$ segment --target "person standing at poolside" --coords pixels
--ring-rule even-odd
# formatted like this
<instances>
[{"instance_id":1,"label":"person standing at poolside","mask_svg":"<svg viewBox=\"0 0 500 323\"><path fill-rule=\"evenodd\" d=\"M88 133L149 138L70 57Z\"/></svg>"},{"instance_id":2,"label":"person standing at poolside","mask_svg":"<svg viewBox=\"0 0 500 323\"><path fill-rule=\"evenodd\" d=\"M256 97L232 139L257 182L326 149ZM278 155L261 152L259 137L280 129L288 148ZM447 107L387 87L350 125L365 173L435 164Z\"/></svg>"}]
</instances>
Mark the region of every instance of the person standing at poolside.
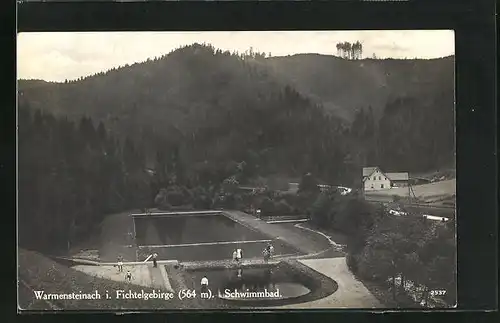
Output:
<instances>
[{"instance_id":1,"label":"person standing at poolside","mask_svg":"<svg viewBox=\"0 0 500 323\"><path fill-rule=\"evenodd\" d=\"M264 261L267 263L270 257L270 255L267 247L261 252L263 253Z\"/></svg>"},{"instance_id":2,"label":"person standing at poolside","mask_svg":"<svg viewBox=\"0 0 500 323\"><path fill-rule=\"evenodd\" d=\"M270 243L268 243L268 247L269 257L272 257L274 254L274 248L272 244Z\"/></svg>"},{"instance_id":3,"label":"person standing at poolside","mask_svg":"<svg viewBox=\"0 0 500 323\"><path fill-rule=\"evenodd\" d=\"M154 253L152 257L153 265L154 268L158 267L157 266L157 253Z\"/></svg>"},{"instance_id":4,"label":"person standing at poolside","mask_svg":"<svg viewBox=\"0 0 500 323\"><path fill-rule=\"evenodd\" d=\"M201 280L201 293L207 293L208 291L208 280L206 276L202 276L204 277Z\"/></svg>"},{"instance_id":5,"label":"person standing at poolside","mask_svg":"<svg viewBox=\"0 0 500 323\"><path fill-rule=\"evenodd\" d=\"M243 249L239 248L237 249L236 250L236 254L237 252L236 259L239 263L240 262L242 258L243 254L242 250Z\"/></svg>"},{"instance_id":6,"label":"person standing at poolside","mask_svg":"<svg viewBox=\"0 0 500 323\"><path fill-rule=\"evenodd\" d=\"M128 270L125 276L126 281L131 282L132 276L130 270Z\"/></svg>"},{"instance_id":7,"label":"person standing at poolside","mask_svg":"<svg viewBox=\"0 0 500 323\"><path fill-rule=\"evenodd\" d=\"M120 254L117 258L118 262L117 261L118 270L119 272L123 272L123 258Z\"/></svg>"}]
</instances>

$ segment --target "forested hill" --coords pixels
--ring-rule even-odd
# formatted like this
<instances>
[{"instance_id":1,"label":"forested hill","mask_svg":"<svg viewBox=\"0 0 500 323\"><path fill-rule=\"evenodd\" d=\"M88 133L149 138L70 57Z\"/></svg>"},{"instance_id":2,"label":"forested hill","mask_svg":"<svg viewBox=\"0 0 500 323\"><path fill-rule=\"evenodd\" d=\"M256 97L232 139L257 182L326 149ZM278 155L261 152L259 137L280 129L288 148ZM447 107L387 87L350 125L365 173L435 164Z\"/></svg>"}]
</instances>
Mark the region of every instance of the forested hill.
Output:
<instances>
[{"instance_id":1,"label":"forested hill","mask_svg":"<svg viewBox=\"0 0 500 323\"><path fill-rule=\"evenodd\" d=\"M441 91L454 92L454 56L438 59L386 59L382 60L376 59L348 60L334 56L314 54L300 54L286 57L271 57L267 61L273 72L283 80L289 82L302 94L317 100L329 111L348 119L352 121L356 110L370 106L372 107L377 118L381 117L386 104L400 97L405 96L421 98L425 97L432 98L438 95Z\"/></svg>"},{"instance_id":2,"label":"forested hill","mask_svg":"<svg viewBox=\"0 0 500 323\"><path fill-rule=\"evenodd\" d=\"M116 114L116 106L121 107L122 118L126 118L134 109L142 109L147 105L149 109L162 109L161 114L155 116L157 121L164 114L172 114L168 119L179 125L183 117L192 113L199 115L199 110L211 105L229 105L269 92L276 91L276 87L288 84L300 93L337 115L352 121L357 110L372 107L377 118L381 116L386 104L400 97L435 97L441 91L451 92L454 88L454 56L437 59L374 59L348 60L333 55L301 54L283 57L266 57L260 53L239 54L218 50L210 46L194 44L174 51L167 55L140 63L100 73L66 85L35 80L22 80L19 85L20 90L41 101L52 94L57 97L58 104L51 104L49 108L53 112L94 114L99 119ZM74 105L70 111L64 103L70 99ZM143 111L137 115L144 118Z\"/></svg>"},{"instance_id":3,"label":"forested hill","mask_svg":"<svg viewBox=\"0 0 500 323\"><path fill-rule=\"evenodd\" d=\"M130 132L135 125L146 125L151 128L159 127L163 130L170 125L187 134L200 127L216 126L221 119L221 115L251 106L263 106L269 97L281 93L284 84L279 84L264 65L265 59L257 57L242 59L240 55L221 51L209 46L195 44L174 51L164 56L129 66L125 66L75 81L62 83L47 83L43 87L36 81L20 82L20 92L27 100L32 108L39 108L56 114L77 115L85 114L97 119L105 121L114 129L114 123Z\"/></svg>"},{"instance_id":4,"label":"forested hill","mask_svg":"<svg viewBox=\"0 0 500 323\"><path fill-rule=\"evenodd\" d=\"M225 163L232 161L252 160L261 173L284 173L293 177L311 171L330 181L343 181L349 172L346 165L359 172L359 167L368 164L392 167L393 171L432 169L451 162L453 155L453 58L434 60L351 60L311 54L272 58L260 53L239 54L216 49L209 45L195 44L181 48L161 57L101 73L75 81L60 83L44 83L40 81L21 81L19 85L19 106L70 117L89 116L95 121L103 121L110 132L120 137L129 136L150 156L157 156L158 150L175 145L185 164L207 160ZM325 109L337 112L327 119L324 114ZM350 120L354 120L349 130Z\"/></svg>"},{"instance_id":5,"label":"forested hill","mask_svg":"<svg viewBox=\"0 0 500 323\"><path fill-rule=\"evenodd\" d=\"M322 174L327 176L326 166L342 163L343 155L340 138L342 134L341 121L335 118L324 118L321 107L300 95L292 88L274 78L270 73L261 54L243 55L217 50L211 46L195 44L175 51L163 57L106 72L73 82L40 84L33 81L19 86L20 95L19 106L76 118L84 114L91 117L93 121L103 121L110 132L118 137L130 137L146 154L153 167L157 160L159 150L164 150L165 154L177 149L185 166L204 161L223 164L232 161L251 161L264 173L282 172L297 175L307 170L322 169ZM333 171L338 172L338 168L332 167Z\"/></svg>"}]
</instances>

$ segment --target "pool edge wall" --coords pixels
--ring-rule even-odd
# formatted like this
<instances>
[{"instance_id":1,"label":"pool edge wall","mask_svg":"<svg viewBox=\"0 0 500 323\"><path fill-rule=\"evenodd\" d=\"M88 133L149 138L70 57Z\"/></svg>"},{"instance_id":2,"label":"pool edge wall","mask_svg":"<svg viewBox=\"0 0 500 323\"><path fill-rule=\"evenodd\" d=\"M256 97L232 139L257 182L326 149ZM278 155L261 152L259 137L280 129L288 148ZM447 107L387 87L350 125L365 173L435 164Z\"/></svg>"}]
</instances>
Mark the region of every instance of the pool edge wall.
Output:
<instances>
[{"instance_id":1,"label":"pool edge wall","mask_svg":"<svg viewBox=\"0 0 500 323\"><path fill-rule=\"evenodd\" d=\"M274 299L252 300L238 300L222 299L222 301L233 306L243 307L270 308L288 305L306 303L322 299L331 295L337 291L338 287L338 283L334 280L311 268L303 264L296 260L283 260L278 265L286 266L286 270L288 270L293 278L292 279L310 290L310 292L304 295L282 299L272 300Z\"/></svg>"}]
</instances>

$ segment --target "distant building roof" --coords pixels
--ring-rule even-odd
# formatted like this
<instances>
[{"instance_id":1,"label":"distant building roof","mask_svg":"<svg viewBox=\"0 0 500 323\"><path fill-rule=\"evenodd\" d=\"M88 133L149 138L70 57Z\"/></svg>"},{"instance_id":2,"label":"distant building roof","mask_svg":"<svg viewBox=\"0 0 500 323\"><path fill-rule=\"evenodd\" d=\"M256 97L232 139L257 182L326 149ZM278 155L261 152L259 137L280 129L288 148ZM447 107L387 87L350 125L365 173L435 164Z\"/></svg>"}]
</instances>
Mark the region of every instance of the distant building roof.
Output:
<instances>
[{"instance_id":1,"label":"distant building roof","mask_svg":"<svg viewBox=\"0 0 500 323\"><path fill-rule=\"evenodd\" d=\"M379 168L377 167L364 167L363 170L363 177L369 176L370 175L377 169Z\"/></svg>"},{"instance_id":2,"label":"distant building roof","mask_svg":"<svg viewBox=\"0 0 500 323\"><path fill-rule=\"evenodd\" d=\"M385 173L385 174L390 180L395 181L408 181L409 177L409 174L406 172L399 172L397 173Z\"/></svg>"}]
</instances>

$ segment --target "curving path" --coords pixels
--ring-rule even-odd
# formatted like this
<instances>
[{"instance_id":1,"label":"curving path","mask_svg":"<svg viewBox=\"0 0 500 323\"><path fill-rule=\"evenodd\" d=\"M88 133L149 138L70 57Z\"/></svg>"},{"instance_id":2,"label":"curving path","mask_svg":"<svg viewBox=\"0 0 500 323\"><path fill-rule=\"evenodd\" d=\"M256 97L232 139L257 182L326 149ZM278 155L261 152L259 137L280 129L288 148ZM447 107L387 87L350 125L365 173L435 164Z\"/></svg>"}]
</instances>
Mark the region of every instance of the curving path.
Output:
<instances>
[{"instance_id":1,"label":"curving path","mask_svg":"<svg viewBox=\"0 0 500 323\"><path fill-rule=\"evenodd\" d=\"M337 282L338 286L338 290L331 295L319 300L304 303L281 306L279 308L352 308L383 308L384 306L378 300L350 271L347 265L344 253L334 250L342 247L336 243L328 236L318 231L306 228L299 225L269 224L251 215L238 211L224 211L225 215L242 224L249 226L270 236L278 237L306 254L304 256L292 257L314 270L319 272L331 278ZM316 258L321 256L325 257L318 259L306 259L309 258Z\"/></svg>"},{"instance_id":2,"label":"curving path","mask_svg":"<svg viewBox=\"0 0 500 323\"><path fill-rule=\"evenodd\" d=\"M321 252L324 252L332 247L332 246L328 238L314 232L309 232L289 224L271 224L252 215L239 211L223 211L224 215L241 224L261 232L266 235L273 238L278 238L288 244L307 255L317 254ZM344 256L340 252L338 256Z\"/></svg>"},{"instance_id":3,"label":"curving path","mask_svg":"<svg viewBox=\"0 0 500 323\"><path fill-rule=\"evenodd\" d=\"M243 225L261 232L273 239L278 238L305 254L295 258L303 264L335 280L338 284L338 290L333 294L322 299L305 303L283 306L279 308L379 308L383 307L380 303L361 282L357 280L347 267L344 253L336 250L336 244L329 237L314 230L308 230L288 223L276 224L270 224L251 215L240 211L222 211L226 216ZM125 260L124 265L131 270L136 284L147 286L152 286L162 284L167 289L172 289L166 272L152 272L149 264L135 261L135 250L134 246L126 247L130 242L124 233L133 231L133 224L129 214L120 214L109 218L104 228L103 245L100 251L100 257L102 262L98 265L77 266L74 268L90 274L116 280L123 280L125 275L117 273L117 269L112 265L118 254L123 255ZM248 260L249 266L258 265L259 260ZM199 263L188 264L195 267L200 265ZM306 259L321 257L323 259ZM159 264L165 262L160 260Z\"/></svg>"},{"instance_id":4,"label":"curving path","mask_svg":"<svg viewBox=\"0 0 500 323\"><path fill-rule=\"evenodd\" d=\"M311 309L354 308L358 309L367 308L383 308L384 306L370 292L348 269L345 258L341 258L311 259L298 261L317 271L335 280L338 285L338 290L331 295L321 299L305 303L281 306L278 308L299 309Z\"/></svg>"}]
</instances>

